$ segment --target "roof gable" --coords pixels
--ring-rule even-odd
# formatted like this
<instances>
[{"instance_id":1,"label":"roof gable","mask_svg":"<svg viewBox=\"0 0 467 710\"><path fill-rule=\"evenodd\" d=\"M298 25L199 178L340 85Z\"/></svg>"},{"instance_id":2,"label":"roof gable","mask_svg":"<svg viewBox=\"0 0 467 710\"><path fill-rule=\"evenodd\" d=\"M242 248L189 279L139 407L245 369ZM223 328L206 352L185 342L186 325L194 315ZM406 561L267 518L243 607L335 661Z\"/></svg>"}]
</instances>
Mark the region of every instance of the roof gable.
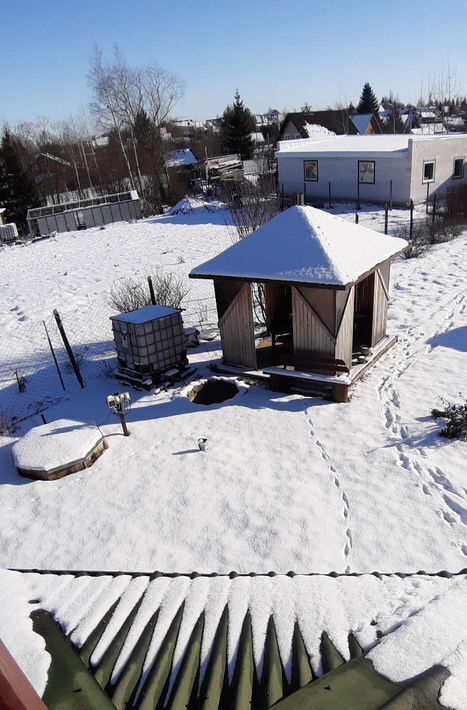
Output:
<instances>
[{"instance_id":1,"label":"roof gable","mask_svg":"<svg viewBox=\"0 0 467 710\"><path fill-rule=\"evenodd\" d=\"M292 121L298 132L303 138L307 138L309 135L305 124L318 125L337 135L341 135L348 134L353 135L357 134L357 129L350 119L349 112L345 109L337 109L335 110L316 111L307 113L299 112L288 113L284 120L279 137L280 140L289 121Z\"/></svg>"},{"instance_id":2,"label":"roof gable","mask_svg":"<svg viewBox=\"0 0 467 710\"><path fill-rule=\"evenodd\" d=\"M227 277L261 281L266 280L342 287L353 282L379 264L401 252L408 245L404 240L387 236L311 207L292 207L274 218L251 234L217 256L192 270L189 277L198 278Z\"/></svg>"}]
</instances>

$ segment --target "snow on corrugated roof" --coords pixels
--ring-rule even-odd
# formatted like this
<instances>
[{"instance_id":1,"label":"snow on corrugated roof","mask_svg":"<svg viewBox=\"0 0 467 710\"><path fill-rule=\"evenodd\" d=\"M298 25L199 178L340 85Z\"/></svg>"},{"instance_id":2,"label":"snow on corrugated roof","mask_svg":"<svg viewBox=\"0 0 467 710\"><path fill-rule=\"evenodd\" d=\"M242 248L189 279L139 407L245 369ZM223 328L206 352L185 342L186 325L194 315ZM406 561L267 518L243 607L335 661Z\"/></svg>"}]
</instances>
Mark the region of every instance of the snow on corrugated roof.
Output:
<instances>
[{"instance_id":1,"label":"snow on corrugated roof","mask_svg":"<svg viewBox=\"0 0 467 710\"><path fill-rule=\"evenodd\" d=\"M405 240L384 235L362 226L354 224L315 208L299 206L291 208L277 216L248 236L217 256L192 270L189 277L198 278L227 277L300 283L342 286L355 282L359 277L381 263L401 252L408 245Z\"/></svg>"}]
</instances>

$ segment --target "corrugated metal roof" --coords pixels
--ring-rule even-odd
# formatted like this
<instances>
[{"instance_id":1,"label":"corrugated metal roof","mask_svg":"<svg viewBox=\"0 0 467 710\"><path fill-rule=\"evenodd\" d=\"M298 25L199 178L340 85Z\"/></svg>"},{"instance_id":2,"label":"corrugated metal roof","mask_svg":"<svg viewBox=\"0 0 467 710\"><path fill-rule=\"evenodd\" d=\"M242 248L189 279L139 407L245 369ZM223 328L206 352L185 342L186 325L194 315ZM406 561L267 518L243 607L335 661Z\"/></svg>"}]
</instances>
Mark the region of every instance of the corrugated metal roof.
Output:
<instances>
[{"instance_id":1,"label":"corrugated metal roof","mask_svg":"<svg viewBox=\"0 0 467 710\"><path fill-rule=\"evenodd\" d=\"M39 607L32 614L34 630L43 636L52 659L44 700L49 707L148 708L239 708L318 708L332 710L355 708L378 709L396 697L408 702L414 694L420 704L409 707L435 708L441 684L449 673L439 666L411 680L396 684L377 674L357 638L366 624L373 635L367 636L370 648L397 635L403 603L397 603L397 595L407 594L406 587L419 597L420 609L442 590L451 588L458 581L447 578L436 581L421 574L403 579L394 575L296 576L288 575L228 577L216 576L163 576L114 578L115 594L104 576L90 576L88 584L82 576L65 580L51 574L35 575ZM370 582L373 590L355 628L348 628L348 612ZM310 652L311 635L317 639L316 651ZM298 590L302 613L294 611ZM332 613L333 640L327 631ZM98 596L93 590L93 580L99 588ZM47 594L41 599L41 583ZM62 603L55 589L61 589ZM272 605L268 612L268 594Z\"/></svg>"}]
</instances>

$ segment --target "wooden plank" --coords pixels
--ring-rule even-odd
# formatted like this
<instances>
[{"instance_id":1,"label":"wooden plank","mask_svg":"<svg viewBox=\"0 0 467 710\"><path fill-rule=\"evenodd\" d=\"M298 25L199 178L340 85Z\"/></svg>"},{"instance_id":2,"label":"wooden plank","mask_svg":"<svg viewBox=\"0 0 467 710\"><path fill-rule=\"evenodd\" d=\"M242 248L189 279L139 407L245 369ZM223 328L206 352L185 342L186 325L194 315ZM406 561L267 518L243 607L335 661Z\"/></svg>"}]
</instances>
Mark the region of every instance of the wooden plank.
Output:
<instances>
[{"instance_id":1,"label":"wooden plank","mask_svg":"<svg viewBox=\"0 0 467 710\"><path fill-rule=\"evenodd\" d=\"M353 368L350 373L351 382L353 384L360 379L376 361L393 346L397 343L397 336L392 337L387 337L377 345L376 351L368 362Z\"/></svg>"},{"instance_id":2,"label":"wooden plank","mask_svg":"<svg viewBox=\"0 0 467 710\"><path fill-rule=\"evenodd\" d=\"M250 283L244 283L242 287L226 310L219 322L224 361L228 364L241 365L253 368L257 365L256 356L251 288Z\"/></svg>"},{"instance_id":3,"label":"wooden plank","mask_svg":"<svg viewBox=\"0 0 467 710\"><path fill-rule=\"evenodd\" d=\"M388 301L385 288L383 285L381 277L379 275L375 277L374 286L373 314L372 325L372 340L371 345L372 347L382 340L386 336L387 315Z\"/></svg>"},{"instance_id":4,"label":"wooden plank","mask_svg":"<svg viewBox=\"0 0 467 710\"><path fill-rule=\"evenodd\" d=\"M355 288L353 285L350 290L349 295L341 321L336 340L336 346L335 353L336 359L342 359L349 369L352 364L353 336L354 332L354 315L355 293Z\"/></svg>"},{"instance_id":5,"label":"wooden plank","mask_svg":"<svg viewBox=\"0 0 467 710\"><path fill-rule=\"evenodd\" d=\"M335 339L329 330L321 320L314 312L309 304L295 287L292 287L293 331L293 337L294 351L298 354L305 355L310 352L314 352L334 357L335 349Z\"/></svg>"},{"instance_id":6,"label":"wooden plank","mask_svg":"<svg viewBox=\"0 0 467 710\"><path fill-rule=\"evenodd\" d=\"M46 710L46 706L39 697L30 683L4 644L0 641L0 707L4 710Z\"/></svg>"},{"instance_id":7,"label":"wooden plank","mask_svg":"<svg viewBox=\"0 0 467 710\"><path fill-rule=\"evenodd\" d=\"M350 385L352 380L347 376L331 375L293 370L285 370L280 368L273 367L264 369L264 373L277 377L294 379L298 380L331 384L335 384Z\"/></svg>"}]
</instances>

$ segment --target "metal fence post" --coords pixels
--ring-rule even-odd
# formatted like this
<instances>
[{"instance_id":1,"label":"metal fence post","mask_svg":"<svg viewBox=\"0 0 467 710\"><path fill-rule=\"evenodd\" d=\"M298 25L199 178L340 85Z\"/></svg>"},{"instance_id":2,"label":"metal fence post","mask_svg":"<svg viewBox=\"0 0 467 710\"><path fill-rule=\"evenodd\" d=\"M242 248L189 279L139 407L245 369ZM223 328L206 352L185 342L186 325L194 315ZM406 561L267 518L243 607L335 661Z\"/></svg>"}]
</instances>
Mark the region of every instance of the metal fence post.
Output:
<instances>
[{"instance_id":1,"label":"metal fence post","mask_svg":"<svg viewBox=\"0 0 467 710\"><path fill-rule=\"evenodd\" d=\"M414 221L413 217L414 207L414 203L412 199L410 201L410 226L409 230L410 240L412 240L413 230L413 225Z\"/></svg>"},{"instance_id":2,"label":"metal fence post","mask_svg":"<svg viewBox=\"0 0 467 710\"><path fill-rule=\"evenodd\" d=\"M355 223L358 224L359 222L359 215L357 211L355 214Z\"/></svg>"},{"instance_id":3,"label":"metal fence post","mask_svg":"<svg viewBox=\"0 0 467 710\"><path fill-rule=\"evenodd\" d=\"M385 203L385 211L384 230L384 234L387 235L388 231L388 203Z\"/></svg>"},{"instance_id":4,"label":"metal fence post","mask_svg":"<svg viewBox=\"0 0 467 710\"><path fill-rule=\"evenodd\" d=\"M80 372L79 367L69 342L62 322L61 317L56 308L52 311L65 347L68 356L76 377L79 384L81 388L84 388L84 383Z\"/></svg>"},{"instance_id":5,"label":"metal fence post","mask_svg":"<svg viewBox=\"0 0 467 710\"><path fill-rule=\"evenodd\" d=\"M151 301L152 305L156 305L156 301L155 296L153 284L151 275L148 275L147 279L148 283Z\"/></svg>"},{"instance_id":6,"label":"metal fence post","mask_svg":"<svg viewBox=\"0 0 467 710\"><path fill-rule=\"evenodd\" d=\"M59 367L55 352L51 341L45 321L42 321L44 326L45 331L48 342L57 372L63 391L67 391L66 390L62 376Z\"/></svg>"}]
</instances>

